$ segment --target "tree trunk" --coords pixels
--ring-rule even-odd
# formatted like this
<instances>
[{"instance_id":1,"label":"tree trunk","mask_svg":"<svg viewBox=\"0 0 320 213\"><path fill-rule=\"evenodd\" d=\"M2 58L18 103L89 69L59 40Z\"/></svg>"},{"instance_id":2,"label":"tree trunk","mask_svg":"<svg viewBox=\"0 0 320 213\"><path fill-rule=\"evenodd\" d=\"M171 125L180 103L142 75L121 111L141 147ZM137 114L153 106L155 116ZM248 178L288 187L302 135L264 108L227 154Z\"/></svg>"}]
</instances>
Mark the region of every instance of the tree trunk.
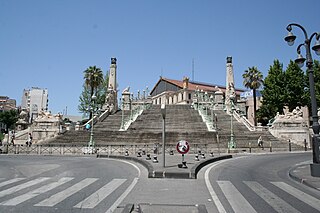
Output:
<instances>
[{"instance_id":1,"label":"tree trunk","mask_svg":"<svg viewBox=\"0 0 320 213\"><path fill-rule=\"evenodd\" d=\"M256 113L256 89L253 89L253 97L254 107L253 114L254 122L254 126L257 126Z\"/></svg>"}]
</instances>

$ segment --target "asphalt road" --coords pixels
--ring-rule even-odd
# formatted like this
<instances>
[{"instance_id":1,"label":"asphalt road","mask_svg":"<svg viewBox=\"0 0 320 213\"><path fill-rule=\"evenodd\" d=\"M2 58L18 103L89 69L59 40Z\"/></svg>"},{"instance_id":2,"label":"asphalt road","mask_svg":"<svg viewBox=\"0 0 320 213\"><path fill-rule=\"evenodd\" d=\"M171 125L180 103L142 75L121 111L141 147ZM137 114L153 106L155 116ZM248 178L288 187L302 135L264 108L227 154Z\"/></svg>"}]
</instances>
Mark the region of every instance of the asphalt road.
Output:
<instances>
[{"instance_id":1,"label":"asphalt road","mask_svg":"<svg viewBox=\"0 0 320 213\"><path fill-rule=\"evenodd\" d=\"M310 153L291 153L287 154L258 155L240 157L210 165L205 172L205 179L207 187L211 194L211 199L217 212L244 212L248 213L253 212L269 213L276 212L320 212L320 195L319 191L311 188L292 180L288 175L290 168L295 165L303 162L310 161Z\"/></svg>"},{"instance_id":2,"label":"asphalt road","mask_svg":"<svg viewBox=\"0 0 320 213\"><path fill-rule=\"evenodd\" d=\"M19 212L23 213L48 212L109 212L113 212L135 185L140 175L139 169L134 165L130 163L106 159L97 159L94 157L85 157L21 156L12 156L0 155L0 212Z\"/></svg>"},{"instance_id":3,"label":"asphalt road","mask_svg":"<svg viewBox=\"0 0 320 213\"><path fill-rule=\"evenodd\" d=\"M0 155L0 212L22 212L26 213L43 212L121 212L126 204L141 204L141 207L149 212L183 213L196 212L197 206L204 205L208 212L297 212L320 212L320 192L293 181L288 175L289 170L294 164L310 161L310 153L290 153L284 154L237 156L232 159L214 163L203 168L198 175L198 179L157 179L147 178L147 170L142 166L136 163L90 157L36 156L14 156Z\"/></svg>"}]
</instances>

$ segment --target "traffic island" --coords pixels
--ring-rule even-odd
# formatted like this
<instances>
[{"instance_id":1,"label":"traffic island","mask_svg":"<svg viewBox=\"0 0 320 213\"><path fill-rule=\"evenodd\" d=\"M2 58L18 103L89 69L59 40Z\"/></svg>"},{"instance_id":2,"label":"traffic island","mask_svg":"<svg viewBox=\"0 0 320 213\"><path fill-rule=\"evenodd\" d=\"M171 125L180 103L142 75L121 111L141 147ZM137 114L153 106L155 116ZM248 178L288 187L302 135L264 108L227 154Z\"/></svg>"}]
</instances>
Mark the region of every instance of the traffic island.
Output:
<instances>
[{"instance_id":1,"label":"traffic island","mask_svg":"<svg viewBox=\"0 0 320 213\"><path fill-rule=\"evenodd\" d=\"M216 157L212 157L202 158L198 161L195 161L195 154L188 154L184 156L184 160L181 159L181 155L166 155L165 160L166 158L166 165L164 168L161 163L154 163L153 160L147 160L148 158L137 157L129 156L116 155L98 154L97 157L100 158L114 158L118 159L134 161L139 163L145 167L148 171L148 178L163 178L186 179L196 179L199 171L205 166L211 163L218 161L227 159L232 158L232 155L224 155ZM158 155L158 161L162 163L162 156Z\"/></svg>"}]
</instances>

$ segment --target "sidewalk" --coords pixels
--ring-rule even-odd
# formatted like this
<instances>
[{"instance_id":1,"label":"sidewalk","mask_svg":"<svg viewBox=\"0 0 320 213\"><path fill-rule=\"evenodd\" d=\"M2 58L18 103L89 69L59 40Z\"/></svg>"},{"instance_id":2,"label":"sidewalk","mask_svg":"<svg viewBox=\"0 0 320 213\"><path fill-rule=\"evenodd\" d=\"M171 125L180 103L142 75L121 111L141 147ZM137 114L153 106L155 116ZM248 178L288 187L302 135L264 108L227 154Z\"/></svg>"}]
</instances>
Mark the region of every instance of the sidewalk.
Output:
<instances>
[{"instance_id":1,"label":"sidewalk","mask_svg":"<svg viewBox=\"0 0 320 213\"><path fill-rule=\"evenodd\" d=\"M104 154L98 154L97 157L103 158L105 157L136 161L146 167L148 171L148 178L165 178L188 179L196 179L198 173L201 168L211 163L221 160L232 158L232 155L226 155L214 156L206 155L203 157L202 155L198 156L199 161L195 160L196 156L195 154L186 154L184 157L185 165L182 164L182 154L166 155L165 158L165 168L163 165L162 155L150 155L150 159L148 159L147 155L141 155L141 157L131 156L110 155ZM157 161L155 160L155 156L157 157Z\"/></svg>"},{"instance_id":2,"label":"sidewalk","mask_svg":"<svg viewBox=\"0 0 320 213\"><path fill-rule=\"evenodd\" d=\"M316 189L320 191L320 177L312 177L311 174L310 168L310 164L302 164L296 166L289 171L289 176L295 180L312 188Z\"/></svg>"}]
</instances>

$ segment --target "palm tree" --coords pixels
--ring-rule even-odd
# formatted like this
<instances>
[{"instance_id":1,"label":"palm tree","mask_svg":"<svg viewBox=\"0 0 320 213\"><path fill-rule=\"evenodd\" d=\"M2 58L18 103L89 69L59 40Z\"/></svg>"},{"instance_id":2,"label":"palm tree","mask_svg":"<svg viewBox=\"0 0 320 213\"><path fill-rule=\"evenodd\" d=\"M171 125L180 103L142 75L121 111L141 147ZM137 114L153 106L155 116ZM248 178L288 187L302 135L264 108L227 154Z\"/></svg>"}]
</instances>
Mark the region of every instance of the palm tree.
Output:
<instances>
[{"instance_id":1,"label":"palm tree","mask_svg":"<svg viewBox=\"0 0 320 213\"><path fill-rule=\"evenodd\" d=\"M90 98L92 98L92 97L97 90L98 87L104 82L103 73L101 69L96 67L97 66L90 66L84 71L84 75L85 85L89 90L90 88ZM90 112L90 120L92 117L92 112ZM89 101L92 102L92 100Z\"/></svg>"},{"instance_id":2,"label":"palm tree","mask_svg":"<svg viewBox=\"0 0 320 213\"><path fill-rule=\"evenodd\" d=\"M263 74L256 68L258 67L249 67L248 70L245 70L243 75L242 76L244 79L243 83L245 87L253 90L254 111L253 116L254 120L254 124L255 126L257 125L256 114L256 90L260 88L263 84Z\"/></svg>"}]
</instances>

